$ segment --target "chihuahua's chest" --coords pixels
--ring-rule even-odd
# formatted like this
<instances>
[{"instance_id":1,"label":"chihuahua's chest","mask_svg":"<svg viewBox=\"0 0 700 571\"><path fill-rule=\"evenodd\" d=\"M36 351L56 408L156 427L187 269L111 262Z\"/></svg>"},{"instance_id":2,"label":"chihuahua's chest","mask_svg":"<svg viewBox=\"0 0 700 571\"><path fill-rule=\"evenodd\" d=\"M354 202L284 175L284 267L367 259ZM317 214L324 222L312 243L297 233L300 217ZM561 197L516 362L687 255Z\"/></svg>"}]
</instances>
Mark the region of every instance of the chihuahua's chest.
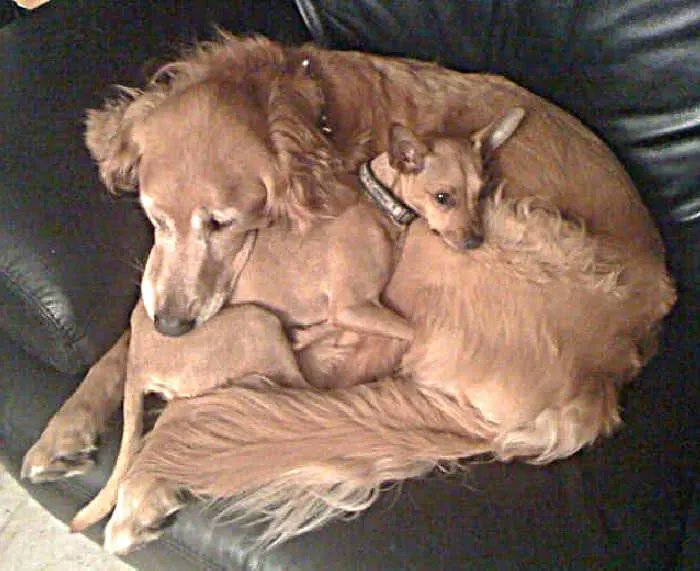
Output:
<instances>
[{"instance_id":1,"label":"chihuahua's chest","mask_svg":"<svg viewBox=\"0 0 700 571\"><path fill-rule=\"evenodd\" d=\"M231 300L233 304L253 303L263 306L275 312L287 326L308 326L328 320L330 300L343 295L342 288L353 288L361 296L376 297L390 279L395 259L395 237L385 224L366 211L354 209L335 220L318 223L306 232L302 233L276 226L260 230L253 253L240 278Z\"/></svg>"}]
</instances>

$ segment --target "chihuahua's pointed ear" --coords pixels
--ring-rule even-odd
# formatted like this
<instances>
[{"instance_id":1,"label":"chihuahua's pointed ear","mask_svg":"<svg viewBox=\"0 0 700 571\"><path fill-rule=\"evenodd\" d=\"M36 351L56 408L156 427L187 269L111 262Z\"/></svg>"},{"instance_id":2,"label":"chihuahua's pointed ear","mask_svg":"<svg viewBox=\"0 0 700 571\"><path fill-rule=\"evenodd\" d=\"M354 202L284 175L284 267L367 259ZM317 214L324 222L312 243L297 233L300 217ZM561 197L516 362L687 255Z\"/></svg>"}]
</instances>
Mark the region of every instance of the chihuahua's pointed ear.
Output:
<instances>
[{"instance_id":1,"label":"chihuahua's pointed ear","mask_svg":"<svg viewBox=\"0 0 700 571\"><path fill-rule=\"evenodd\" d=\"M389 153L390 165L395 169L404 174L416 174L424 170L425 166L425 158L428 152L428 147L416 137L414 133L408 128L398 124L394 124L391 128L390 135L390 148Z\"/></svg>"},{"instance_id":2,"label":"chihuahua's pointed ear","mask_svg":"<svg viewBox=\"0 0 700 571\"><path fill-rule=\"evenodd\" d=\"M471 138L475 151L479 153L483 156L487 156L495 151L505 143L514 133L523 120L526 113L522 107L514 107L507 112L504 116L491 122L487 126L473 134Z\"/></svg>"},{"instance_id":3,"label":"chihuahua's pointed ear","mask_svg":"<svg viewBox=\"0 0 700 571\"><path fill-rule=\"evenodd\" d=\"M121 97L115 100L108 100L101 109L92 109L87 112L85 141L91 155L98 165L100 177L110 192L129 191L136 189L138 181L138 164L141 154L136 129L143 119L153 108L156 102L152 95L124 88Z\"/></svg>"}]
</instances>

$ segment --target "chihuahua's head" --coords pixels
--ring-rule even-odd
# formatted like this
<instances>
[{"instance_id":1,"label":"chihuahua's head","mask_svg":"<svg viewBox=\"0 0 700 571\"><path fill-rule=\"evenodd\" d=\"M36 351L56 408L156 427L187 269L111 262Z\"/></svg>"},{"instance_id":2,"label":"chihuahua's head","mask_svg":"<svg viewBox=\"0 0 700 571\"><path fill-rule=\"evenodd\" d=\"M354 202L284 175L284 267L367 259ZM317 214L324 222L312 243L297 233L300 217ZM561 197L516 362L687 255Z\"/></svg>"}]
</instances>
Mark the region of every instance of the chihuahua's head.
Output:
<instances>
[{"instance_id":1,"label":"chihuahua's head","mask_svg":"<svg viewBox=\"0 0 700 571\"><path fill-rule=\"evenodd\" d=\"M525 111L521 108L514 108L503 117L491 123L467 140L444 138L422 141L409 129L401 125L393 125L390 136L390 149L385 159L384 168L392 173L392 191L420 216L424 218L432 230L440 235L447 245L458 250L478 248L484 242L484 231L480 205L485 182L484 165L491 155L511 137L524 117Z\"/></svg>"}]
</instances>

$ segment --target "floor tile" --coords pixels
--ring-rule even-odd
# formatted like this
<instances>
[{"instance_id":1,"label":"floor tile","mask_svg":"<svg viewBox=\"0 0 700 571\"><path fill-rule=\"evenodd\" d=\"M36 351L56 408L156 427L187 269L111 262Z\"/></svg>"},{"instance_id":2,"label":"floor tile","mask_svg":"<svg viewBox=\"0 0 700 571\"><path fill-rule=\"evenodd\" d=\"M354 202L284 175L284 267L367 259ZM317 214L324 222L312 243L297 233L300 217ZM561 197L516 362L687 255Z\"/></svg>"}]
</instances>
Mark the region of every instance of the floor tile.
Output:
<instances>
[{"instance_id":1,"label":"floor tile","mask_svg":"<svg viewBox=\"0 0 700 571\"><path fill-rule=\"evenodd\" d=\"M0 571L132 571L132 567L100 549L100 547L83 536L70 534L66 525L56 519L24 491L0 465Z\"/></svg>"}]
</instances>

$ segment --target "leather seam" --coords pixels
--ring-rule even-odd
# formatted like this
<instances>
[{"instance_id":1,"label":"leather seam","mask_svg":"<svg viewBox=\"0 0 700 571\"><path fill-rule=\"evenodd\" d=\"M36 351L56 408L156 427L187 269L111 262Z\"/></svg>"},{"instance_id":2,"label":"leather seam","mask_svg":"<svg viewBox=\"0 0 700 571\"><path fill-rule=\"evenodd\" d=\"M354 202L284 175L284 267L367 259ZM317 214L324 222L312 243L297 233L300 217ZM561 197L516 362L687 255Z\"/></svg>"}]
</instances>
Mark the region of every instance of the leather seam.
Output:
<instances>
[{"instance_id":1,"label":"leather seam","mask_svg":"<svg viewBox=\"0 0 700 571\"><path fill-rule=\"evenodd\" d=\"M16 294L23 299L27 301L29 306L35 309L42 320L47 323L56 332L64 336L64 341L63 345L68 349L71 359L80 359L81 355L77 345L81 337L77 336L75 330L67 327L57 319L55 315L51 312L26 288L14 277L5 269L0 268L0 276L7 285L10 292ZM25 349L29 349L24 339L16 339L14 335L10 337L16 341Z\"/></svg>"},{"instance_id":2,"label":"leather seam","mask_svg":"<svg viewBox=\"0 0 700 571\"><path fill-rule=\"evenodd\" d=\"M326 40L324 29L319 15L315 9L300 0L295 0L294 4L302 19L307 29L311 32L314 37L314 40L322 45L326 45L327 39Z\"/></svg>"}]
</instances>

